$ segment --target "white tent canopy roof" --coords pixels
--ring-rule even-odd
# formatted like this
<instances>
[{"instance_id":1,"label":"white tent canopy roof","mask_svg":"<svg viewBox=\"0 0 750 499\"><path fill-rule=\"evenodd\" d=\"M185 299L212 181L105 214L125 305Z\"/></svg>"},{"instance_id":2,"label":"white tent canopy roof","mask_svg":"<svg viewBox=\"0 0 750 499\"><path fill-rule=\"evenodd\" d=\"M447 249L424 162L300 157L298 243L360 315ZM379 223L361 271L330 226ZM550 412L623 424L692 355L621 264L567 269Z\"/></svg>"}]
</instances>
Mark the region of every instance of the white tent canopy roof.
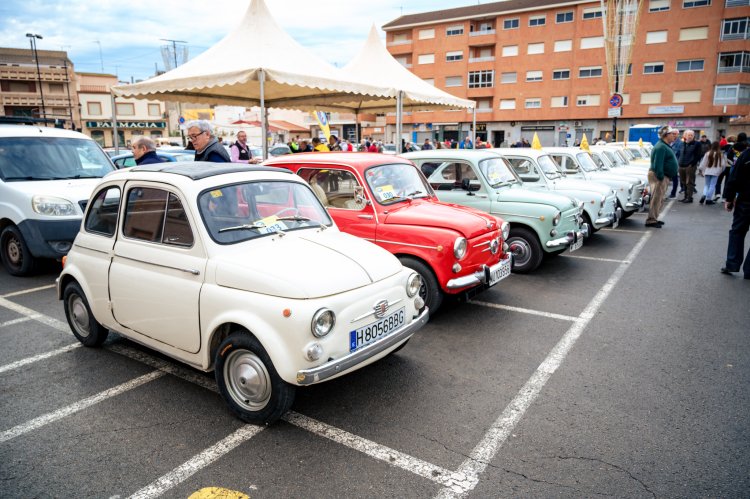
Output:
<instances>
[{"instance_id":1,"label":"white tent canopy roof","mask_svg":"<svg viewBox=\"0 0 750 499\"><path fill-rule=\"evenodd\" d=\"M173 101L231 105L250 107L261 105L261 73L264 80L263 90L265 107L311 110L315 109L344 110L352 109L336 104L352 94L368 96L368 100L393 99L394 93L389 87L379 87L334 67L293 40L273 19L263 0L251 0L250 6L240 24L224 38L202 54L169 72L139 83L112 87L116 95L131 97L137 96L160 97Z\"/></svg>"},{"instance_id":2,"label":"white tent canopy roof","mask_svg":"<svg viewBox=\"0 0 750 499\"><path fill-rule=\"evenodd\" d=\"M372 25L367 41L358 55L342 69L348 77L368 82L374 85L391 89L390 95L396 95L398 91L403 92L403 107L412 110L444 108L475 108L475 101L459 98L441 90L426 82L408 70L390 54L379 38L376 27ZM363 111L390 111L394 109L396 100L384 101L380 99L369 99L365 96L341 103L346 106Z\"/></svg>"}]
</instances>

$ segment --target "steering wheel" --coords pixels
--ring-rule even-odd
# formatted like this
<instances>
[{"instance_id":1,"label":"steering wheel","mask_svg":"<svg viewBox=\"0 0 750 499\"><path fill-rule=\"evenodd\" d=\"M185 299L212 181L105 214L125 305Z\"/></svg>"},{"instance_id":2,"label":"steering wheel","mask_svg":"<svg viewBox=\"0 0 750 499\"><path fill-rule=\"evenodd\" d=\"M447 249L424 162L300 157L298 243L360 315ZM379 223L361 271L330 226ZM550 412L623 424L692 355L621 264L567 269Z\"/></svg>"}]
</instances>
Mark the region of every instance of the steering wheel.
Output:
<instances>
[{"instance_id":1,"label":"steering wheel","mask_svg":"<svg viewBox=\"0 0 750 499\"><path fill-rule=\"evenodd\" d=\"M295 207L287 207L277 212L272 216L275 216L280 217L282 213L288 212L291 211L295 217L300 215L300 211Z\"/></svg>"}]
</instances>

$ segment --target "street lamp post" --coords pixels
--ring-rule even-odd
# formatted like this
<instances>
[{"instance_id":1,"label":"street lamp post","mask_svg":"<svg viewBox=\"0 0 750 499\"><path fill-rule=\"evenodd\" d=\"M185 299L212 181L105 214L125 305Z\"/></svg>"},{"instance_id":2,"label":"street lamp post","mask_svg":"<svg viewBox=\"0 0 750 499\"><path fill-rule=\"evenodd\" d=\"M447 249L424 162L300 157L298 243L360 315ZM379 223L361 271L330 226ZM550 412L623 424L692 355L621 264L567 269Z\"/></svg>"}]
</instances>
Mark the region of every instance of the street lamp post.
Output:
<instances>
[{"instance_id":1,"label":"street lamp post","mask_svg":"<svg viewBox=\"0 0 750 499\"><path fill-rule=\"evenodd\" d=\"M46 118L46 114L42 84L40 69L36 44L36 39L44 39L41 35L37 34L27 33L26 35L30 40L31 49L36 63L37 73L37 82L38 82L41 100L41 112L42 118Z\"/></svg>"}]
</instances>

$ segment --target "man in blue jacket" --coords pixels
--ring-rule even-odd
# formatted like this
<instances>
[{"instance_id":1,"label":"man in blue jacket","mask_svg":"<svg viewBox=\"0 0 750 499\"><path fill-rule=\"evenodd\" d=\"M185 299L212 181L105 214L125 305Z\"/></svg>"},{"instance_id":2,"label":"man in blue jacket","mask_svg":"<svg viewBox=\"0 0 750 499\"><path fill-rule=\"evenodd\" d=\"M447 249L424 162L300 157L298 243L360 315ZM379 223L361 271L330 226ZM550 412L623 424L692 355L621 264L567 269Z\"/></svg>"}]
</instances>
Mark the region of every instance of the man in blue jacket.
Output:
<instances>
[{"instance_id":1,"label":"man in blue jacket","mask_svg":"<svg viewBox=\"0 0 750 499\"><path fill-rule=\"evenodd\" d=\"M165 161L157 155L155 142L151 139L147 137L141 137L134 140L131 144L131 150L136 163L136 165L160 163Z\"/></svg>"}]
</instances>

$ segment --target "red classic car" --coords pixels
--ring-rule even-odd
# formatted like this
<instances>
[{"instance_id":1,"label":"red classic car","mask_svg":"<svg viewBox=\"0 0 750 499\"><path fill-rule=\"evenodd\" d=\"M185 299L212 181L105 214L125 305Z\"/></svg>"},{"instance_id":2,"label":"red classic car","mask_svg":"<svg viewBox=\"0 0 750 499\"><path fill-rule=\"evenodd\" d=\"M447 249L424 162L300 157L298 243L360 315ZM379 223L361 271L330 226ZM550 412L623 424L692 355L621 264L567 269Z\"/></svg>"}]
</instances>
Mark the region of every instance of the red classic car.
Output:
<instances>
[{"instance_id":1,"label":"red classic car","mask_svg":"<svg viewBox=\"0 0 750 499\"><path fill-rule=\"evenodd\" d=\"M409 161L395 156L371 153L309 153L285 156L267 161L265 165L290 169L306 180L342 231L370 240L395 254L406 267L413 269L421 275L424 284L420 292L432 314L438 309L445 295L474 294L495 284L510 274L511 256L505 243L510 225L495 216L474 209L440 202L420 171Z\"/></svg>"}]
</instances>

